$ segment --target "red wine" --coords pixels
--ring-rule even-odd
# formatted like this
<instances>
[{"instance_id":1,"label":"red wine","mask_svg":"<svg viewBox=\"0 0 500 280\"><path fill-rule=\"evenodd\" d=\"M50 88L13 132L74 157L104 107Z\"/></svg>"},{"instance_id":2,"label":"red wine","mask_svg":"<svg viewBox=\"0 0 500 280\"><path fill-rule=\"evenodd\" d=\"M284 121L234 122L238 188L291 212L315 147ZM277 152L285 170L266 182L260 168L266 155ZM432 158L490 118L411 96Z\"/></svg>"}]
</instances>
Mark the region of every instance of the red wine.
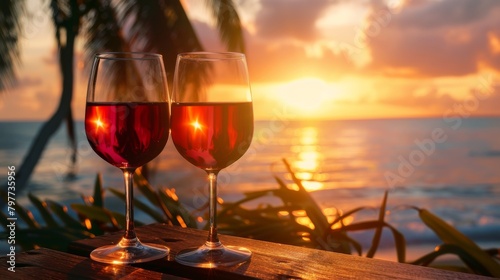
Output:
<instances>
[{"instance_id":1,"label":"red wine","mask_svg":"<svg viewBox=\"0 0 500 280\"><path fill-rule=\"evenodd\" d=\"M182 156L194 165L205 170L219 170L228 166L240 158L247 150L251 142L253 134L253 111L251 102L238 102L234 103L172 103L171 128L172 140L176 148Z\"/></svg>"},{"instance_id":2,"label":"red wine","mask_svg":"<svg viewBox=\"0 0 500 280\"><path fill-rule=\"evenodd\" d=\"M111 103L87 102L85 120L85 127L87 138L91 146L98 155L109 163L120 168L136 168L141 166L155 158L163 149L168 139L169 129L169 108L167 102L133 103Z\"/></svg>"}]
</instances>

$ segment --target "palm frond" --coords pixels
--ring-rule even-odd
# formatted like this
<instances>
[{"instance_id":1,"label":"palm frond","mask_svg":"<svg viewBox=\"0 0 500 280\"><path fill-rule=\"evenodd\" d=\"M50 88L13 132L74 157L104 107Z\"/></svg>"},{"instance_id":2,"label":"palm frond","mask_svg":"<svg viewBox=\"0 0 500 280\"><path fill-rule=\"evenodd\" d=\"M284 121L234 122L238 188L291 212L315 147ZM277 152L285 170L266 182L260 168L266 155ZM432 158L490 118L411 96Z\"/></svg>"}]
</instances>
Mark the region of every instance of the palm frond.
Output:
<instances>
[{"instance_id":1,"label":"palm frond","mask_svg":"<svg viewBox=\"0 0 500 280\"><path fill-rule=\"evenodd\" d=\"M484 268L488 271L489 275L496 277L500 277L500 264L484 251L474 242L455 228L450 225L442 219L426 209L419 209L417 208L420 219L446 244L451 244L459 247L481 263Z\"/></svg>"},{"instance_id":2,"label":"palm frond","mask_svg":"<svg viewBox=\"0 0 500 280\"><path fill-rule=\"evenodd\" d=\"M242 27L241 26L241 22L237 12L234 4L232 0L207 0L207 4L211 10L213 15L216 20L217 27L220 35L221 40L227 45L229 51L245 52Z\"/></svg>"},{"instance_id":3,"label":"palm frond","mask_svg":"<svg viewBox=\"0 0 500 280\"><path fill-rule=\"evenodd\" d=\"M131 51L130 45L124 36L122 27L114 6L112 5L111 1L105 0L91 0L86 3L87 7L83 16L84 19L82 27L85 42L84 46L85 52L85 61L92 61L93 55L96 53L109 51L118 52L126 52ZM90 65L86 65L88 68Z\"/></svg>"},{"instance_id":4,"label":"palm frond","mask_svg":"<svg viewBox=\"0 0 500 280\"><path fill-rule=\"evenodd\" d=\"M19 39L22 33L21 20L22 16L20 15L25 11L24 9L25 1L11 0L0 1L0 91L13 86L16 80L15 65L20 63L20 52Z\"/></svg>"},{"instance_id":5,"label":"palm frond","mask_svg":"<svg viewBox=\"0 0 500 280\"><path fill-rule=\"evenodd\" d=\"M202 50L202 47L180 1L176 0L152 0L142 1L134 0L132 1L119 1L117 5L117 10L120 16L122 24L126 29L127 38L130 42L134 50L159 53L163 55L167 76L171 79L174 70L177 54L181 52Z\"/></svg>"},{"instance_id":6,"label":"palm frond","mask_svg":"<svg viewBox=\"0 0 500 280\"><path fill-rule=\"evenodd\" d=\"M454 244L445 244L438 245L434 251L427 254L410 263L413 264L426 266L430 266L438 257L449 254L458 256L460 259L468 268L467 270L461 266L447 267L447 269L452 269L457 271L466 272L470 273L471 271L477 274L491 276L491 274L481 261L472 255L466 250L462 247Z\"/></svg>"},{"instance_id":7,"label":"palm frond","mask_svg":"<svg viewBox=\"0 0 500 280\"><path fill-rule=\"evenodd\" d=\"M382 204L379 211L379 225L376 227L374 235L372 241L372 245L369 250L367 254L368 259L369 258L373 258L377 250L382 234L384 218L385 218L386 205L387 203L388 191L386 190L384 194L384 196Z\"/></svg>"}]
</instances>

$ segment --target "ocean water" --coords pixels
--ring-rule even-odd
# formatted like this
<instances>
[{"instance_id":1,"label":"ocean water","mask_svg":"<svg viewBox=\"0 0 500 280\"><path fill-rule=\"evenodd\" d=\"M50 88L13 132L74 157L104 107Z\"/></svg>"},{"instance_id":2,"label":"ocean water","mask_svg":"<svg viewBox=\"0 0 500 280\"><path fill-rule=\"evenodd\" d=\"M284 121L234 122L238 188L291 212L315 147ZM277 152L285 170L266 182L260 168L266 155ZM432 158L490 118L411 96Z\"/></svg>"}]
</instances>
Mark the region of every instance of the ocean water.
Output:
<instances>
[{"instance_id":1,"label":"ocean water","mask_svg":"<svg viewBox=\"0 0 500 280\"><path fill-rule=\"evenodd\" d=\"M327 211L335 209L346 211L360 206L379 207L385 190L389 190L387 221L403 233L409 246L408 253L410 259L440 244L436 237L420 220L417 213L410 206L429 209L456 227L483 247L500 247L500 118L484 118L450 119L431 118L423 119L356 120L348 121L293 121L289 120L257 121L252 146L242 158L219 175L219 195L228 202L243 197L243 192L278 188L274 176L289 179L283 161L287 160L320 206ZM77 122L78 159L76 167L70 164L70 150L63 126L51 140L25 190L17 190L17 202L29 208L30 203L25 195L30 192L44 199L51 199L67 205L74 202L81 202L81 195L91 195L96 174L101 172L105 187L123 188L122 173L96 156L86 140L82 122ZM190 209L198 208L206 202L208 194L204 172L192 166L181 157L169 141L161 155L151 163L151 183L157 187L175 188L180 200ZM5 182L9 166L19 166L42 122L0 122L0 182ZM354 216L354 221L377 218L377 210L366 210ZM109 195L106 201L108 207L123 211L123 204ZM393 244L391 235L385 233L381 247L391 253ZM371 240L371 232L355 233L355 238L368 245ZM66 176L71 169L77 173L75 177ZM390 254L382 254L381 258L391 258ZM138 219L147 219L137 212Z\"/></svg>"}]
</instances>

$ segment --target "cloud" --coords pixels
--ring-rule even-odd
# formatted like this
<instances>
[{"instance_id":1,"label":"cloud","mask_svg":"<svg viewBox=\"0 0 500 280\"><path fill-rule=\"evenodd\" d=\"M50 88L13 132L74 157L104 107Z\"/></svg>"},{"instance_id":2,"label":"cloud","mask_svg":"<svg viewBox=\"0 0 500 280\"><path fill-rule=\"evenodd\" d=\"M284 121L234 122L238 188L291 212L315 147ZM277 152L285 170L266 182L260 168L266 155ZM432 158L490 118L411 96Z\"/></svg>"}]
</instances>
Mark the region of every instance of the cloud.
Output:
<instances>
[{"instance_id":1,"label":"cloud","mask_svg":"<svg viewBox=\"0 0 500 280\"><path fill-rule=\"evenodd\" d=\"M306 1L298 0L275 0L273 1L261 1L261 10L257 13L255 21L257 33L260 37L273 40L286 39L294 39L302 41L312 41L316 39L317 31L315 24L317 19L319 19L322 13L333 1L323 0L310 0Z\"/></svg>"},{"instance_id":2,"label":"cloud","mask_svg":"<svg viewBox=\"0 0 500 280\"><path fill-rule=\"evenodd\" d=\"M285 43L274 46L264 41L254 40L257 38L249 38L247 52L249 67L249 71L253 80L261 82L273 82L288 81L305 77L315 77L330 81L337 79L346 72L353 69L353 65L350 62L344 55L334 53L331 49L318 45L316 51L318 52L316 55L308 54L305 46L291 43Z\"/></svg>"},{"instance_id":3,"label":"cloud","mask_svg":"<svg viewBox=\"0 0 500 280\"><path fill-rule=\"evenodd\" d=\"M428 111L434 111L435 109L442 110L447 107L458 101L446 93L441 94L438 87L434 86L433 87L427 88L423 94L416 93L417 89L415 87L414 92L410 92L410 94L403 94L393 95L389 97L384 97L379 99L378 102L383 104L396 105L404 107L417 107L424 108Z\"/></svg>"},{"instance_id":4,"label":"cloud","mask_svg":"<svg viewBox=\"0 0 500 280\"><path fill-rule=\"evenodd\" d=\"M41 57L41 61L47 65L47 67L59 66L59 56L57 48L53 48L46 54L45 54ZM78 54L78 50L77 50L74 52Z\"/></svg>"},{"instance_id":5,"label":"cloud","mask_svg":"<svg viewBox=\"0 0 500 280\"><path fill-rule=\"evenodd\" d=\"M492 15L499 6L498 0L483 0L479 1L461 0L446 0L444 1L419 1L414 5L409 6L404 15L399 22L400 26L406 28L410 27L425 28L445 28L454 27L458 25L467 25L472 24Z\"/></svg>"},{"instance_id":6,"label":"cloud","mask_svg":"<svg viewBox=\"0 0 500 280\"><path fill-rule=\"evenodd\" d=\"M273 82L288 81L305 77L315 77L327 80L334 80L347 71L352 70L353 66L346 56L333 50L324 39L322 31L318 28L317 23L328 9L339 2L339 0L312 0L308 1L294 0L277 0L273 1L260 1L260 8L256 13L251 25L252 32L245 30L245 39L250 73L253 81L260 82Z\"/></svg>"},{"instance_id":7,"label":"cloud","mask_svg":"<svg viewBox=\"0 0 500 280\"><path fill-rule=\"evenodd\" d=\"M247 33L247 47L255 78L268 80L277 79L292 79L309 74L331 79L345 74L359 74L359 69L370 75L378 75L419 78L425 77L462 76L479 72L484 68L500 69L500 52L493 52L491 46L491 37L500 39L500 32L497 27L500 23L500 1L490 0L480 1L454 0L432 1L426 0L410 1L387 8L387 1L375 0L370 1L372 11L364 24L361 18L359 26L343 26L353 32L364 32L365 45L361 46L338 41L332 44L332 33L327 39L324 32L318 29L317 22L325 15L324 11L342 2L325 0L303 1L277 0L279 1L261 1L261 9L256 13L254 21L255 32ZM313 47L320 53L313 55L307 51ZM342 46L347 46L352 49L343 49ZM348 52L340 54L339 50Z\"/></svg>"},{"instance_id":8,"label":"cloud","mask_svg":"<svg viewBox=\"0 0 500 280\"><path fill-rule=\"evenodd\" d=\"M32 87L40 86L43 82L41 77L30 75L23 75L23 76L17 79L13 88L19 90Z\"/></svg>"},{"instance_id":9,"label":"cloud","mask_svg":"<svg viewBox=\"0 0 500 280\"><path fill-rule=\"evenodd\" d=\"M391 1L375 0L368 2L359 0L358 5L341 1L299 1L278 0L261 2L250 22L246 22L244 31L251 83L272 83L287 82L307 77L313 77L341 83L344 78L355 77L358 82L346 91L347 100L338 102L356 102L356 111L366 105L403 111L409 114L441 114L469 94L468 89L475 84L474 78L483 70L500 69L500 13L500 1L486 1L471 6L472 1L454 0L431 1L427 0L400 1L387 8ZM353 35L364 30L367 44L357 48L355 55L368 53L370 60L366 65L355 64L353 57L340 52L339 47L349 32ZM327 25L327 31L316 25L321 18L333 16L324 11L344 11L335 7L343 2L342 7L361 11L358 26L353 22L334 21L338 25ZM224 49L214 28L207 23L194 20L195 28L207 50ZM482 103L478 113L490 114L500 102L496 95L490 98L490 102ZM378 30L366 30L371 24L378 24ZM390 114L381 108L380 114ZM457 80L457 76L465 78ZM370 8L372 13L366 13Z\"/></svg>"},{"instance_id":10,"label":"cloud","mask_svg":"<svg viewBox=\"0 0 500 280\"><path fill-rule=\"evenodd\" d=\"M191 22L203 47L207 51L221 51L226 49L222 43L218 34L218 31L212 26L203 21L192 19Z\"/></svg>"},{"instance_id":11,"label":"cloud","mask_svg":"<svg viewBox=\"0 0 500 280\"><path fill-rule=\"evenodd\" d=\"M309 76L313 76L327 80L335 79L347 70L353 68L350 62L344 55L336 53L329 48L320 43L312 42L299 42L282 38L274 40L267 37L267 33L263 35L259 32L254 33L245 28L243 29L246 46L246 52L250 76L253 82L273 82L288 81ZM192 23L196 31L205 50L210 51L221 51L227 49L221 42L217 31L215 27L205 22L193 19ZM282 1L278 1L276 6L264 6L263 9L270 8L274 10L283 5ZM316 19L310 18L312 25ZM308 48L314 50L308 52ZM315 4L312 0L310 4ZM269 3L276 3L272 1Z\"/></svg>"},{"instance_id":12,"label":"cloud","mask_svg":"<svg viewBox=\"0 0 500 280\"><path fill-rule=\"evenodd\" d=\"M406 6L400 13L392 15L383 25L376 22L370 22L372 26L379 24L379 31L365 37L372 59L368 69L382 74L412 77L419 77L460 76L475 73L485 66L499 69L500 63L500 54L492 52L490 44L490 34L500 38L498 28L500 21L500 1L487 1L445 0L439 2L433 1L420 1L416 4ZM372 15L377 13L381 11L373 10Z\"/></svg>"},{"instance_id":13,"label":"cloud","mask_svg":"<svg viewBox=\"0 0 500 280\"><path fill-rule=\"evenodd\" d=\"M424 112L428 115L441 116L453 114L465 117L487 115L498 115L500 106L500 83L485 76L486 77L476 77L475 83L463 85L465 93L460 95L452 94L453 88L446 89L438 85L430 85L414 83L411 85L406 84L402 87L397 88L393 88L389 91L378 94L376 100L360 100L363 102L372 102L384 105L392 105L409 110L417 110Z\"/></svg>"}]
</instances>

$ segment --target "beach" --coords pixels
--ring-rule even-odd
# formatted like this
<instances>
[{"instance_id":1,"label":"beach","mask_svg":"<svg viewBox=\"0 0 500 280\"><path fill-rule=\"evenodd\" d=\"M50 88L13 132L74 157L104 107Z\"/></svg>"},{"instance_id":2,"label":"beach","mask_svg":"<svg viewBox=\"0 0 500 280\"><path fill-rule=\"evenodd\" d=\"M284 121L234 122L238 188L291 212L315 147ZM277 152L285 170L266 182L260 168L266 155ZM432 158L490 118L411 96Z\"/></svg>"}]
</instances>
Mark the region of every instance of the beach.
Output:
<instances>
[{"instance_id":1,"label":"beach","mask_svg":"<svg viewBox=\"0 0 500 280\"><path fill-rule=\"evenodd\" d=\"M315 200L325 212L346 211L359 207L374 207L354 215L354 221L376 218L385 190L389 192L386 221L405 234L409 259L427 252L440 243L433 233L421 222L416 211L410 207L427 208L454 226L483 247L500 246L500 171L500 118L470 118L452 121L441 118L417 119L343 120L300 121L282 120L256 121L253 142L246 154L219 175L219 195L225 201L234 201L243 197L245 192L278 188L274 175L287 180L289 176L282 161L286 160ZM123 188L121 172L98 157L91 149L86 140L82 122L77 122L78 159L75 167L70 164L70 150L63 126L52 139L30 180L29 186L17 195L17 202L30 209L34 209L27 198L28 193L66 205L81 201L81 195L91 195L96 174L101 173L105 187ZM204 172L191 165L179 155L170 140L163 152L149 165L151 184L155 187L174 188L181 202L189 209L196 209L205 203L208 196ZM5 172L0 173L0 181L5 182L7 177L7 166L19 166L41 122L1 122L0 127L0 164ZM391 258L393 243L391 234L383 234L380 258ZM107 191L106 206L119 212L123 211L123 204ZM370 244L372 232L359 232L353 236L364 245ZM147 216L138 211L136 218L149 223ZM73 178L66 177L69 170L76 171Z\"/></svg>"}]
</instances>

